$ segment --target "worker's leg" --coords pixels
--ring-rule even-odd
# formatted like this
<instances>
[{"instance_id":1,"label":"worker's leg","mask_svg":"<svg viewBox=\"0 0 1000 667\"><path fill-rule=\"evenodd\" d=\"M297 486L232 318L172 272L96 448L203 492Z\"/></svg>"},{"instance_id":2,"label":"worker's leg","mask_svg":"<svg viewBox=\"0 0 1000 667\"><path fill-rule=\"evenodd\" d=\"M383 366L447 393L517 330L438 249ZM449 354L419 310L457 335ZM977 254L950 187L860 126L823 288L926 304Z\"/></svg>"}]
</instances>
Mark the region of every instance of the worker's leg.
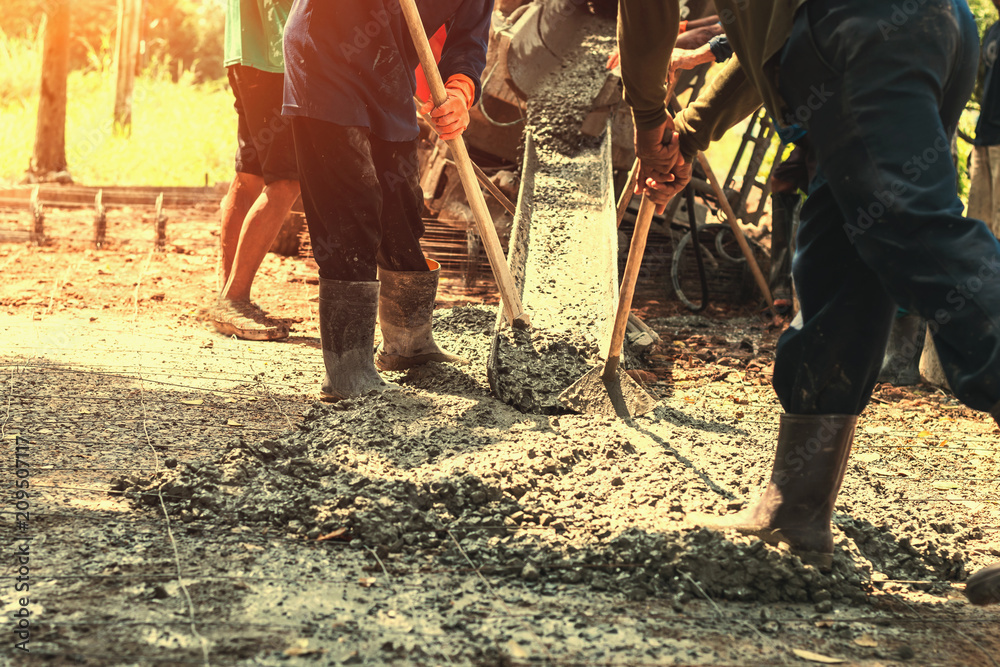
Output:
<instances>
[{"instance_id":1,"label":"worker's leg","mask_svg":"<svg viewBox=\"0 0 1000 667\"><path fill-rule=\"evenodd\" d=\"M264 181L261 175L237 171L221 204L221 231L220 235L221 261L219 280L220 293L228 282L245 219L264 187Z\"/></svg>"},{"instance_id":2,"label":"worker's leg","mask_svg":"<svg viewBox=\"0 0 1000 667\"><path fill-rule=\"evenodd\" d=\"M377 272L376 258L382 238L382 191L374 164L368 128L343 126L303 117L293 117L292 122L301 181L302 198L314 256L322 279L349 281L375 281Z\"/></svg>"},{"instance_id":3,"label":"worker's leg","mask_svg":"<svg viewBox=\"0 0 1000 667\"><path fill-rule=\"evenodd\" d=\"M278 234L292 206L298 197L300 189L298 180L279 180L265 186L245 217L245 222L242 228L228 281L222 292L222 297L234 301L249 301L253 280L259 267Z\"/></svg>"},{"instance_id":4,"label":"worker's leg","mask_svg":"<svg viewBox=\"0 0 1000 667\"><path fill-rule=\"evenodd\" d=\"M779 341L773 380L775 389L786 412L797 414L860 414L875 384L881 365L885 346L896 307L890 295L882 288L877 275L859 256L843 231L843 220L831 189L821 172L814 181L813 189L803 206L793 270L800 304L799 314Z\"/></svg>"},{"instance_id":5,"label":"worker's leg","mask_svg":"<svg viewBox=\"0 0 1000 667\"><path fill-rule=\"evenodd\" d=\"M974 82L978 44L976 26L964 0L925 0L908 15L900 4L872 3L868 0L812 0L801 7L781 62L782 95L806 126L833 198L844 219L842 232L874 277L870 290L878 286L903 307L927 318L946 374L956 395L970 407L990 412L1000 422L1000 244L982 221L962 217L963 206L956 193L956 174L950 151L950 138ZM975 574L967 583L966 596L976 604L1000 603L1000 562ZM857 322L863 315L844 308L839 315L844 321ZM884 342L875 339L856 353L871 358L870 349ZM808 359L822 358L824 352L815 348L803 350ZM859 367L853 384L864 389ZM805 470L825 464L806 461ZM769 489L782 486L773 476ZM856 396L863 407L867 393ZM795 385L788 400L797 400Z\"/></svg>"},{"instance_id":6,"label":"worker's leg","mask_svg":"<svg viewBox=\"0 0 1000 667\"><path fill-rule=\"evenodd\" d=\"M432 334L432 320L441 268L437 262L425 259L419 243L425 229L422 221L423 197L417 178L416 142L388 142L372 139L372 152L382 192L383 207L381 216L383 233L377 258L381 285L379 303L379 322L382 334L382 342L376 355L376 366L382 370L403 370L431 362L468 363L465 359L449 354L437 345Z\"/></svg>"},{"instance_id":7,"label":"worker's leg","mask_svg":"<svg viewBox=\"0 0 1000 667\"><path fill-rule=\"evenodd\" d=\"M389 387L374 367L374 336L379 296L376 257L382 233L381 225L382 195L372 157L370 134L367 128L342 126L303 117L295 117L292 122L304 205L314 257L319 267L319 325L325 370L320 395L323 400L336 400L382 391Z\"/></svg>"},{"instance_id":8,"label":"worker's leg","mask_svg":"<svg viewBox=\"0 0 1000 667\"><path fill-rule=\"evenodd\" d=\"M918 14L893 20L894 6L857 0L813 0L802 7L782 59L783 96L807 124L818 161L842 218L840 232L873 276L868 290L882 289L903 308L927 318L948 379L957 396L970 407L991 412L1000 406L1000 245L982 222L962 217L949 138L974 81L976 54L975 24L965 5L954 0L926 0ZM855 415L867 403L866 383L860 366L850 383L859 392L852 397ZM856 326L860 315L846 308L837 313L846 327ZM825 355L824 351L807 347L805 354ZM873 340L864 347L882 346L885 340ZM871 358L870 349L853 353Z\"/></svg>"},{"instance_id":9,"label":"worker's leg","mask_svg":"<svg viewBox=\"0 0 1000 667\"><path fill-rule=\"evenodd\" d=\"M374 137L371 142L373 159L382 195L381 223L383 232L378 251L377 260L380 268L396 271L428 271L427 264L420 245L420 240L424 233L423 214L423 196L418 179L419 166L415 142L389 142Z\"/></svg>"},{"instance_id":10,"label":"worker's leg","mask_svg":"<svg viewBox=\"0 0 1000 667\"><path fill-rule=\"evenodd\" d=\"M935 320L949 372L961 399L973 407L989 411L1000 399L1000 246L981 222L962 219L949 138L975 77L976 28L967 7L952 0L926 0L909 16L900 5L859 0L810 0L800 8L781 60L782 94L796 121L806 125L819 164L800 227L794 272L801 303L801 320L779 341L774 383L787 413L782 418L771 478L761 499L731 519L717 519L708 525L734 528L772 542L787 541L794 550L820 556L831 553L830 515L846 469L853 436L853 419L866 405L879 368L895 303ZM976 289L959 303L949 301L959 284L971 289L974 277ZM992 577L979 585L979 591L992 587Z\"/></svg>"},{"instance_id":11,"label":"worker's leg","mask_svg":"<svg viewBox=\"0 0 1000 667\"><path fill-rule=\"evenodd\" d=\"M260 71L253 67L230 67L230 80L236 95L240 123L249 131L249 137L242 133L239 137L241 154L254 163L265 184L263 190L247 213L238 238L238 244L227 283L221 297L234 301L249 301L252 282L259 266L279 232L299 192L297 167L293 139L289 119L281 115L284 77L280 74Z\"/></svg>"},{"instance_id":12,"label":"worker's leg","mask_svg":"<svg viewBox=\"0 0 1000 667\"><path fill-rule=\"evenodd\" d=\"M251 127L238 82L242 66L232 66L227 69L230 85L234 95L234 107L237 113L237 148L235 158L235 175L228 191L221 203L221 228L220 241L221 251L220 290L225 287L228 281L245 219L265 185L260 157L254 145Z\"/></svg>"}]
</instances>

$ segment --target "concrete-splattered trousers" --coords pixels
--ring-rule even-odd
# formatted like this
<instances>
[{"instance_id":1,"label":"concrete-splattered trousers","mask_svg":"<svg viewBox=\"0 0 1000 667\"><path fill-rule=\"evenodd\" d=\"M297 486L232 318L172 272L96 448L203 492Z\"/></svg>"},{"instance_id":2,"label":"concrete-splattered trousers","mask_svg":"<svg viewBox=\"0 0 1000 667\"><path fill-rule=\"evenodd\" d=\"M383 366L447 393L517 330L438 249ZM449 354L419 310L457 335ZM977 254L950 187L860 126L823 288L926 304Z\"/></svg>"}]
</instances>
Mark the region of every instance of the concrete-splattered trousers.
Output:
<instances>
[{"instance_id":1,"label":"concrete-splattered trousers","mask_svg":"<svg viewBox=\"0 0 1000 667\"><path fill-rule=\"evenodd\" d=\"M859 414L867 404L878 375L896 304L927 319L951 387L966 405L1000 417L1000 244L983 222L963 217L949 141L975 80L978 56L978 32L965 0L809 0L799 9L790 39L781 54L780 89L796 120L807 128L819 165L802 213L793 272L801 304L800 316L779 342L773 384L786 412L801 414Z\"/></svg>"}]
</instances>

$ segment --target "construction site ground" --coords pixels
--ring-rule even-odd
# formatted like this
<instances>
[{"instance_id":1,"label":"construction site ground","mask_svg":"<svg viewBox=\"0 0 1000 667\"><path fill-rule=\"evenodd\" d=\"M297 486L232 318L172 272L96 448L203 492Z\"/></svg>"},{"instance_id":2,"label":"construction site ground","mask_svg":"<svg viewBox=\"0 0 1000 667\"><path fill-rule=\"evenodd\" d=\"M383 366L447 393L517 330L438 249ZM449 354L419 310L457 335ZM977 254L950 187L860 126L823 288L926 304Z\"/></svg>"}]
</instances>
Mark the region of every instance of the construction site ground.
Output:
<instances>
[{"instance_id":1,"label":"construction site ground","mask_svg":"<svg viewBox=\"0 0 1000 667\"><path fill-rule=\"evenodd\" d=\"M399 390L330 407L315 401L323 368L317 329L316 274L304 259L268 255L255 281L255 297L266 310L292 322L291 338L277 343L247 342L218 336L198 316L216 292L217 211L207 207L171 211L165 252L152 253L153 222L139 210L111 210L106 248L92 249L90 214L77 209L48 212L49 244L0 243L0 429L3 446L3 665L346 664L481 665L998 665L1000 609L970 607L961 592L965 575L1000 558L1000 438L995 424L929 387L880 387L863 417L835 520L837 544L834 573L826 576L757 541L684 526L687 511L733 512L758 493L770 468L780 409L769 383L778 330L751 308L714 307L701 316L688 315L662 286L644 284L635 309L664 339L645 357L652 389L663 401L654 413L628 423L580 416L521 414L490 396L485 365L497 307L489 289L443 292L436 324L441 342L473 363L388 374ZM24 597L30 597L30 653L19 650L13 621ZM16 444L30 485L26 509L14 496ZM28 212L7 210L0 217L3 229L28 230ZM19 564L12 554L29 544L30 564ZM30 590L16 589L18 576L27 576Z\"/></svg>"}]
</instances>

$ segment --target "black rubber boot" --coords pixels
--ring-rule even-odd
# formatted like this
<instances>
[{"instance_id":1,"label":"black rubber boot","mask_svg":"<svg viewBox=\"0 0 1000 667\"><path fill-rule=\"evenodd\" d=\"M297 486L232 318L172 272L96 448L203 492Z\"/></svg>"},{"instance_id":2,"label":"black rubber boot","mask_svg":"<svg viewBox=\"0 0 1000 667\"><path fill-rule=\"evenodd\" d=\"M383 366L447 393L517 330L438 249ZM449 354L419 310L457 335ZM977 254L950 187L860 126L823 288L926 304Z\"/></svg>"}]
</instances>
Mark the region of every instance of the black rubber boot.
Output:
<instances>
[{"instance_id":1,"label":"black rubber boot","mask_svg":"<svg viewBox=\"0 0 1000 667\"><path fill-rule=\"evenodd\" d=\"M1000 603L1000 561L976 572L966 582L965 594L971 603L977 605L987 605Z\"/></svg>"},{"instance_id":2,"label":"black rubber boot","mask_svg":"<svg viewBox=\"0 0 1000 667\"><path fill-rule=\"evenodd\" d=\"M755 536L772 545L787 544L793 553L806 562L825 570L832 566L833 542L831 527L832 512L845 472L857 420L854 415L801 415L783 414L781 418L776 456L770 481L761 498L747 508L732 516L688 515L687 523L718 530L733 529L743 534Z\"/></svg>"},{"instance_id":3,"label":"black rubber boot","mask_svg":"<svg viewBox=\"0 0 1000 667\"><path fill-rule=\"evenodd\" d=\"M379 296L379 283L330 280L320 278L319 310L320 330L324 361L326 371L321 388L321 401L335 401L384 391L392 385L381 378L373 363L374 336Z\"/></svg>"},{"instance_id":4,"label":"black rubber boot","mask_svg":"<svg viewBox=\"0 0 1000 667\"><path fill-rule=\"evenodd\" d=\"M431 362L444 362L468 365L469 360L444 352L434 341L432 330L432 320L441 265L432 260L426 260L430 271L391 271L380 268L381 292L379 299L379 321L383 339L378 351L375 363L379 369L397 371L408 369Z\"/></svg>"},{"instance_id":5,"label":"black rubber boot","mask_svg":"<svg viewBox=\"0 0 1000 667\"><path fill-rule=\"evenodd\" d=\"M878 381L892 384L896 386L912 386L921 382L919 365L925 339L926 323L918 314L908 313L900 317L896 317L891 328L889 339Z\"/></svg>"}]
</instances>

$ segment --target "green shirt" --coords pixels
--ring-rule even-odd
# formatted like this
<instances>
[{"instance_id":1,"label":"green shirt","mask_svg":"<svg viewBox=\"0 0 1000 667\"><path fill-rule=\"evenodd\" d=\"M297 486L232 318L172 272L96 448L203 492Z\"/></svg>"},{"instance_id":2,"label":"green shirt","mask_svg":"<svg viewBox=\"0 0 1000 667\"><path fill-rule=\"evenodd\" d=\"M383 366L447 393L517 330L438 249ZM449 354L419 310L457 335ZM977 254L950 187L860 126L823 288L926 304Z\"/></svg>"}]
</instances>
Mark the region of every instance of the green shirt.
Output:
<instances>
[{"instance_id":1,"label":"green shirt","mask_svg":"<svg viewBox=\"0 0 1000 667\"><path fill-rule=\"evenodd\" d=\"M706 147L731 127L764 104L772 116L785 126L788 115L777 87L777 57L790 35L795 12L806 0L716 0L717 12L736 55L710 83L693 104L684 109L675 120L683 155L690 156ZM665 94L664 82L677 29L677 0L619 0L619 43L626 100L631 105L638 129L652 129L667 119L662 101Z\"/></svg>"},{"instance_id":2,"label":"green shirt","mask_svg":"<svg viewBox=\"0 0 1000 667\"><path fill-rule=\"evenodd\" d=\"M225 66L243 65L267 72L284 73L284 66L282 40L283 33L293 0L228 0L226 12L225 35Z\"/></svg>"}]
</instances>

